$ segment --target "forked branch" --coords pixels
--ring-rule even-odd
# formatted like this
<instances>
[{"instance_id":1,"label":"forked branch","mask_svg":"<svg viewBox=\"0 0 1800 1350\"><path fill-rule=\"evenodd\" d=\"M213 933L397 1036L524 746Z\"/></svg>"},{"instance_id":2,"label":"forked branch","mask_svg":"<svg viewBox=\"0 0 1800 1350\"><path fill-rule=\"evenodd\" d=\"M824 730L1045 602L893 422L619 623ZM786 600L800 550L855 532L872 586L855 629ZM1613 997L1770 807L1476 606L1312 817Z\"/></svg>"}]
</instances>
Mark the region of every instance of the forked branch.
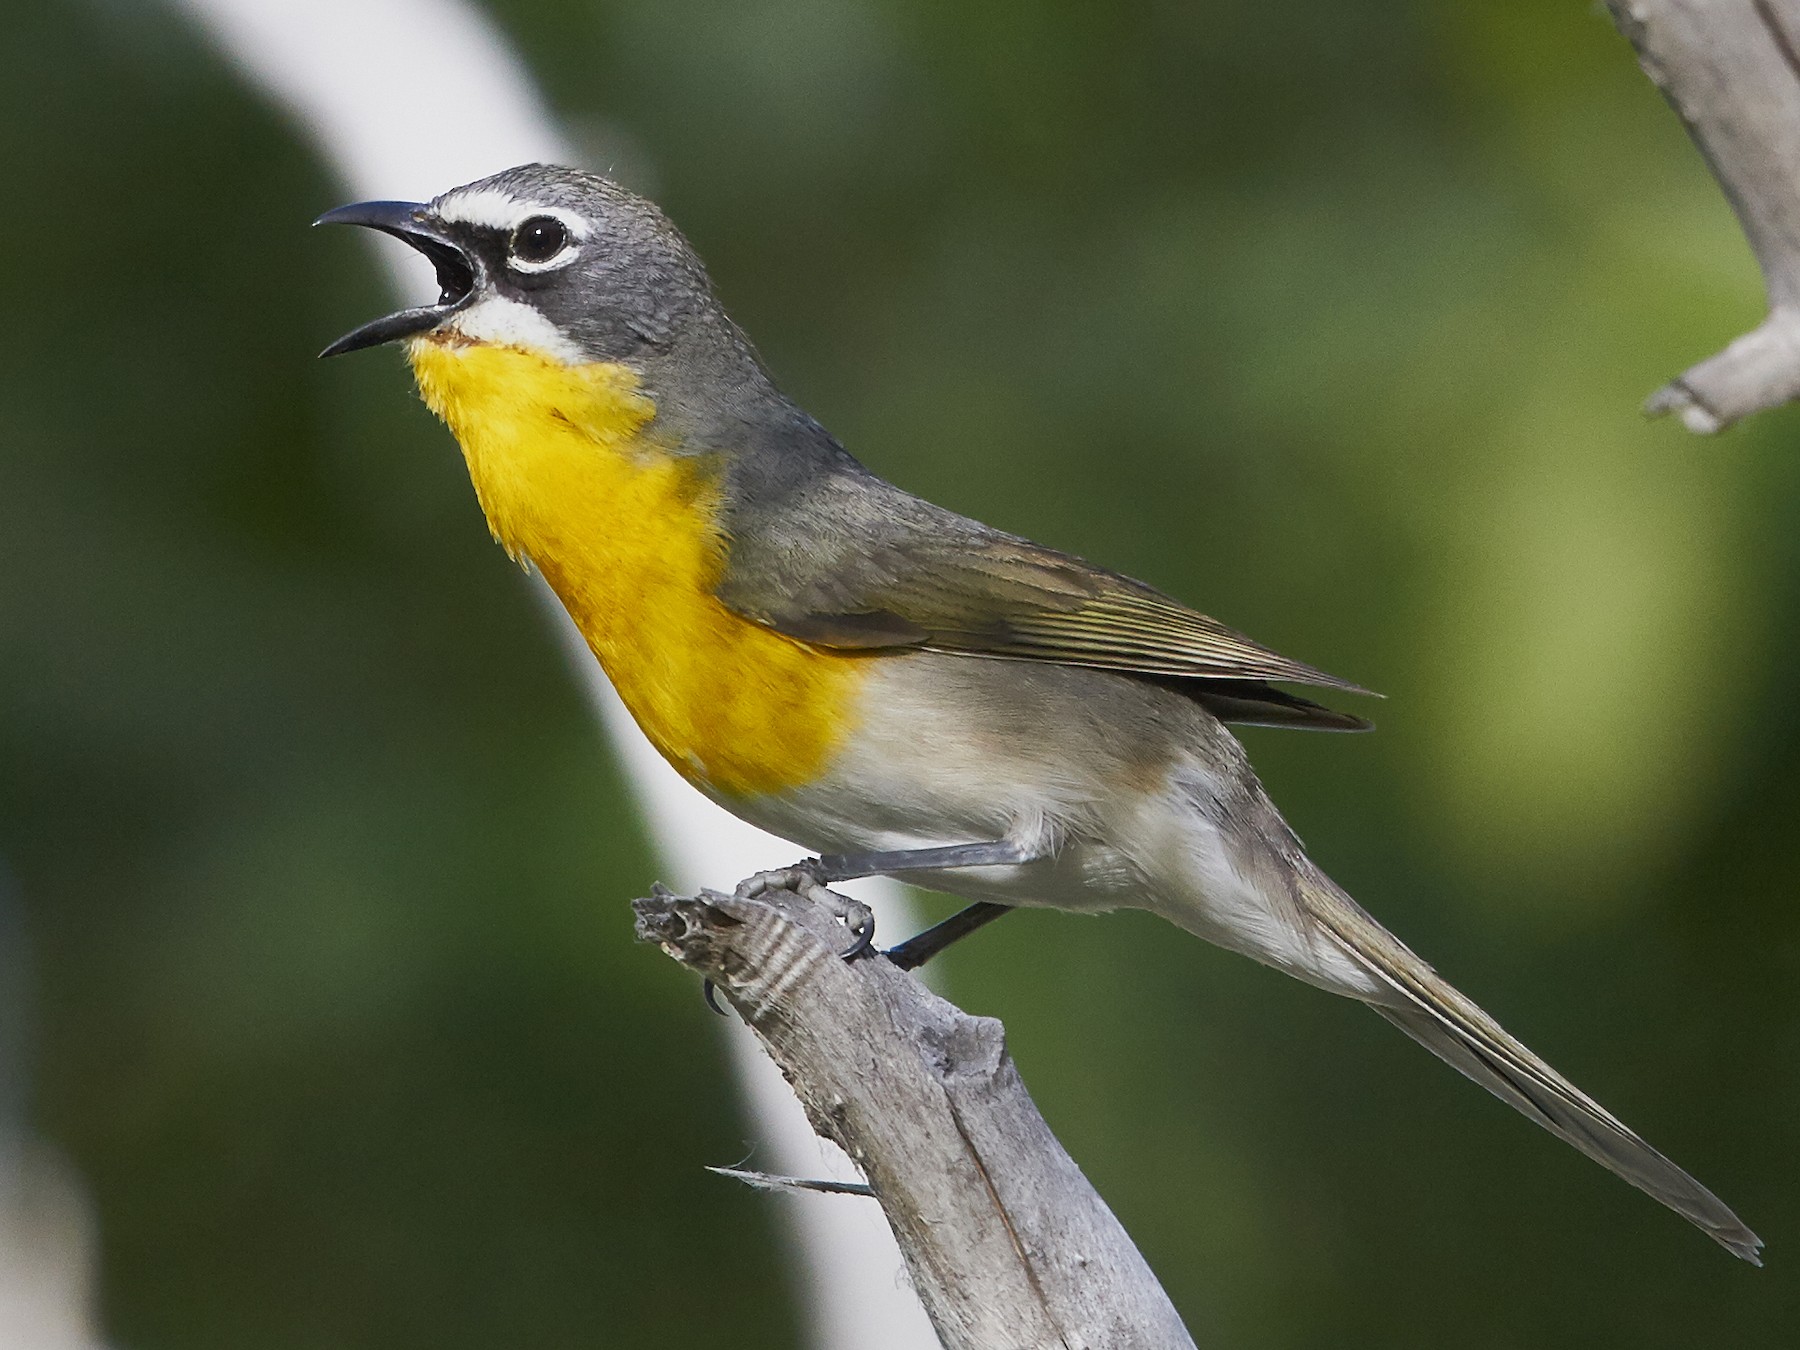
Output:
<instances>
[{"instance_id":1,"label":"forked branch","mask_svg":"<svg viewBox=\"0 0 1800 1350\"><path fill-rule=\"evenodd\" d=\"M1616 22L1636 49L1642 67L1683 120L1731 204L1763 272L1771 312L1762 324L1718 353L1692 367L1649 397L1646 412L1679 412L1689 430L1710 434L1749 414L1800 398L1800 44L1800 0L1607 0Z\"/></svg>"}]
</instances>

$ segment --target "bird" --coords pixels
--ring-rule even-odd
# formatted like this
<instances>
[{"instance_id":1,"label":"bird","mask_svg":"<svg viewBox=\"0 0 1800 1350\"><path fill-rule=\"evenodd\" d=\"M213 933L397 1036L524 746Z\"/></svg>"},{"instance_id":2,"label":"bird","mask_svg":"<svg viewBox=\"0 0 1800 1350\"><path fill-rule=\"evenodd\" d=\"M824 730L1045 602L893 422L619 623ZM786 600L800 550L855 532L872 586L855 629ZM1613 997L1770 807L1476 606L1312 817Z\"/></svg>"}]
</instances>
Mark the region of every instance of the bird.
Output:
<instances>
[{"instance_id":1,"label":"bird","mask_svg":"<svg viewBox=\"0 0 1800 1350\"><path fill-rule=\"evenodd\" d=\"M458 441L485 521L505 552L548 582L647 738L689 784L739 817L816 854L797 867L817 885L890 874L973 903L887 954L909 968L1017 906L1090 912L1135 907L1312 985L1360 1001L1496 1097L1687 1219L1737 1256L1760 1266L1761 1241L1724 1203L1514 1037L1375 919L1314 863L1267 794L1227 723L1352 732L1368 722L1277 686L1360 694L1360 686L1279 654L1145 583L942 508L872 474L777 386L750 341L726 313L695 250L655 205L600 174L531 163L447 190L428 202L368 201L331 209L314 223L362 226L403 240L433 264L438 298L371 321L330 344L323 357L401 341L421 397ZM862 948L870 925L844 910Z\"/></svg>"}]
</instances>

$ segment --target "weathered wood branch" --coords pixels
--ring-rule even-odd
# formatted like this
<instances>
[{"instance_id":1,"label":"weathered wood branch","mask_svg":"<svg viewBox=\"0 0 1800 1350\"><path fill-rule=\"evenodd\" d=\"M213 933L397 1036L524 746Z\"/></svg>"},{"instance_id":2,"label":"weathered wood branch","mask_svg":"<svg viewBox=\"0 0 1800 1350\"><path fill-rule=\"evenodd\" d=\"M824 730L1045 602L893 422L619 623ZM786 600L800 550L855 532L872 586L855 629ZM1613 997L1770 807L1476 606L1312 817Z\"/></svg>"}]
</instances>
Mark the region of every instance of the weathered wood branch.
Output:
<instances>
[{"instance_id":1,"label":"weathered wood branch","mask_svg":"<svg viewBox=\"0 0 1800 1350\"><path fill-rule=\"evenodd\" d=\"M1617 25L1636 49L1642 67L1683 120L1734 209L1764 275L1771 310L1762 325L1659 389L1646 403L1648 413L1679 412L1689 430L1710 434L1749 414L1800 398L1800 43L1800 0L1607 0Z\"/></svg>"},{"instance_id":2,"label":"weathered wood branch","mask_svg":"<svg viewBox=\"0 0 1800 1350\"><path fill-rule=\"evenodd\" d=\"M821 899L769 889L751 899L708 892L691 899L662 892L636 903L638 935L711 980L757 1035L795 1089L818 1133L840 1145L862 1170L894 1231L915 1287L947 1350L1192 1350L1193 1342L1135 1245L1038 1114L1007 1052L1000 1022L967 1015L879 956L844 961L846 930Z\"/></svg>"}]
</instances>

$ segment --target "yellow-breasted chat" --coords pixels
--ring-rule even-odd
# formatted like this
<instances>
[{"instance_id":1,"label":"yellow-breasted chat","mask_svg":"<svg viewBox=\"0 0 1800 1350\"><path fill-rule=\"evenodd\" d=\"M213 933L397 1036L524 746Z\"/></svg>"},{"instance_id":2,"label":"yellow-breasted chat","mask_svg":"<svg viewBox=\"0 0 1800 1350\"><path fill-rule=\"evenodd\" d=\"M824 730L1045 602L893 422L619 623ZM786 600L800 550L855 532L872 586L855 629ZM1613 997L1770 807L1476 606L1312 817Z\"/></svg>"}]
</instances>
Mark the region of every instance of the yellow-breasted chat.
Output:
<instances>
[{"instance_id":1,"label":"yellow-breasted chat","mask_svg":"<svg viewBox=\"0 0 1800 1350\"><path fill-rule=\"evenodd\" d=\"M719 305L700 259L656 207L597 175L531 164L446 192L429 203L371 202L342 207L319 220L379 229L414 246L436 266L439 300L372 321L331 345L325 355L403 340L423 399L456 436L493 536L549 582L650 741L691 784L741 817L820 855L803 866L824 883L887 872L976 902L888 955L911 966L1013 906L1149 910L1202 937L1369 1006L1480 1085L1697 1225L1735 1254L1755 1262L1761 1243L1724 1204L1512 1036L1369 915L1314 864L1264 791L1227 722L1352 731L1365 722L1280 688L1282 682L1359 692L1355 686L1277 653L1137 581L937 507L873 475L776 387L748 341Z\"/></svg>"}]
</instances>

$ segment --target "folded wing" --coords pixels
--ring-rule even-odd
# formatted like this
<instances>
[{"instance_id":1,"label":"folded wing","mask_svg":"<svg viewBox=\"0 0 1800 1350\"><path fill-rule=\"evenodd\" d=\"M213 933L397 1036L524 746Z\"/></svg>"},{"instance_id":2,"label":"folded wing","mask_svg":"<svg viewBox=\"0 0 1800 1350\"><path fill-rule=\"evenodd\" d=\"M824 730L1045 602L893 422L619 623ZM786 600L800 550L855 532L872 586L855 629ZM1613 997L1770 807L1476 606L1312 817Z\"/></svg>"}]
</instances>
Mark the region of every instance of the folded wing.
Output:
<instances>
[{"instance_id":1,"label":"folded wing","mask_svg":"<svg viewBox=\"0 0 1800 1350\"><path fill-rule=\"evenodd\" d=\"M1135 580L935 507L870 477L839 493L821 492L807 505L857 517L844 528L807 532L803 516L776 523L766 520L732 539L719 597L743 615L804 642L844 650L907 648L1109 669L1177 687L1227 721L1349 730L1366 728L1365 721L1267 686L1273 680L1365 693L1356 685L1281 654Z\"/></svg>"}]
</instances>

